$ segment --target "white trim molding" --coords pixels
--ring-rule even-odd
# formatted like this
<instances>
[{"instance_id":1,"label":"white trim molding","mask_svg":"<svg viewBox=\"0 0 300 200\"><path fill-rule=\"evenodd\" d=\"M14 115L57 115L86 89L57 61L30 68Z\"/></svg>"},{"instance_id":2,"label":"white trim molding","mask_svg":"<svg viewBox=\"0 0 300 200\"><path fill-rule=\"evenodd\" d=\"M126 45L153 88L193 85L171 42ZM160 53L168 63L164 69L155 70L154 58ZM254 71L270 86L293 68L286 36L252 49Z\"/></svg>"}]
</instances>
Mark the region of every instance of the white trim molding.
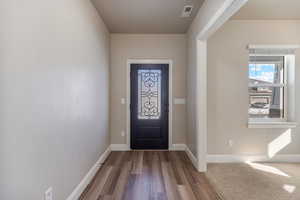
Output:
<instances>
[{"instance_id":1,"label":"white trim molding","mask_svg":"<svg viewBox=\"0 0 300 200\"><path fill-rule=\"evenodd\" d=\"M253 45L249 44L247 47L248 51L249 49L249 54L253 56L281 56L290 55L294 55L296 50L300 48L300 45Z\"/></svg>"},{"instance_id":2,"label":"white trim molding","mask_svg":"<svg viewBox=\"0 0 300 200\"><path fill-rule=\"evenodd\" d=\"M169 148L170 151L186 151L187 147L186 144L173 144L172 147Z\"/></svg>"},{"instance_id":3,"label":"white trim molding","mask_svg":"<svg viewBox=\"0 0 300 200\"><path fill-rule=\"evenodd\" d=\"M197 32L200 33L196 36L197 42L197 58L196 63L197 67L196 98L196 102L198 102L196 106L197 112L196 120L197 143L196 141L197 149L197 164L196 164L198 171L203 172L207 171L207 165L206 161L207 151L207 41L210 36L215 32L232 16L244 5L246 4L248 0L225 0L214 13L210 18L206 24ZM199 19L198 18L199 13L195 19Z\"/></svg>"},{"instance_id":4,"label":"white trim molding","mask_svg":"<svg viewBox=\"0 0 300 200\"><path fill-rule=\"evenodd\" d=\"M254 122L248 122L248 128L295 128L297 126L297 122L283 122L285 121L281 122L256 122L252 121Z\"/></svg>"},{"instance_id":5,"label":"white trim molding","mask_svg":"<svg viewBox=\"0 0 300 200\"><path fill-rule=\"evenodd\" d=\"M197 58L204 58L202 59L197 59L197 66L196 95L197 103L195 107L197 111L196 114L197 144L196 148L197 154L197 166L198 171L203 172L207 171L206 155L207 153L207 42L198 40L197 43Z\"/></svg>"},{"instance_id":6,"label":"white trim molding","mask_svg":"<svg viewBox=\"0 0 300 200\"><path fill-rule=\"evenodd\" d=\"M130 151L131 150L129 146L126 144L111 144L110 147L111 151Z\"/></svg>"},{"instance_id":7,"label":"white trim molding","mask_svg":"<svg viewBox=\"0 0 300 200\"><path fill-rule=\"evenodd\" d=\"M186 148L186 152L189 158L196 169L198 169L198 159L196 157L187 146Z\"/></svg>"},{"instance_id":8,"label":"white trim molding","mask_svg":"<svg viewBox=\"0 0 300 200\"><path fill-rule=\"evenodd\" d=\"M103 164L109 155L111 151L110 147L108 147L105 151L99 158L98 160L92 167L84 177L82 180L73 191L67 199L68 200L78 200L81 195L88 185L92 180L96 174L97 172Z\"/></svg>"},{"instance_id":9,"label":"white trim molding","mask_svg":"<svg viewBox=\"0 0 300 200\"><path fill-rule=\"evenodd\" d=\"M215 32L225 23L238 11L240 10L240 8L244 6L248 1L249 0L225 0L223 4L215 13L208 22L205 27L203 27L197 38L200 40L206 40Z\"/></svg>"},{"instance_id":10,"label":"white trim molding","mask_svg":"<svg viewBox=\"0 0 300 200\"><path fill-rule=\"evenodd\" d=\"M300 154L283 154L275 155L275 156L271 158L267 155L243 155L225 154L221 155L213 154L209 154L211 155L207 155L207 162L210 163L234 163L253 162L289 162L287 163L294 162L300 162Z\"/></svg>"},{"instance_id":11,"label":"white trim molding","mask_svg":"<svg viewBox=\"0 0 300 200\"><path fill-rule=\"evenodd\" d=\"M127 144L111 144L110 147L111 151L131 151L131 150L128 146ZM186 144L173 144L169 149L169 151L185 151L187 147Z\"/></svg>"},{"instance_id":12,"label":"white trim molding","mask_svg":"<svg viewBox=\"0 0 300 200\"><path fill-rule=\"evenodd\" d=\"M196 157L187 146L186 144L173 144L169 149L169 151L185 151L193 165L197 170L198 168L198 159ZM113 151L131 151L127 144L111 144L110 146L110 150Z\"/></svg>"},{"instance_id":13,"label":"white trim molding","mask_svg":"<svg viewBox=\"0 0 300 200\"><path fill-rule=\"evenodd\" d=\"M253 44L253 45L250 44L246 47L249 49L290 49L295 50L299 48L300 48L300 45L257 45Z\"/></svg>"},{"instance_id":14,"label":"white trim molding","mask_svg":"<svg viewBox=\"0 0 300 200\"><path fill-rule=\"evenodd\" d=\"M127 61L127 65L126 86L127 90L126 99L126 107L127 105L126 112L126 138L127 136L126 142L127 148L130 149L130 70L131 64L168 64L169 66L169 125L168 123L169 129L169 134L168 132L169 138L169 149L171 150L173 147L172 139L172 135L173 131L172 132L173 114L173 65L173 61L170 59L128 59Z\"/></svg>"}]
</instances>

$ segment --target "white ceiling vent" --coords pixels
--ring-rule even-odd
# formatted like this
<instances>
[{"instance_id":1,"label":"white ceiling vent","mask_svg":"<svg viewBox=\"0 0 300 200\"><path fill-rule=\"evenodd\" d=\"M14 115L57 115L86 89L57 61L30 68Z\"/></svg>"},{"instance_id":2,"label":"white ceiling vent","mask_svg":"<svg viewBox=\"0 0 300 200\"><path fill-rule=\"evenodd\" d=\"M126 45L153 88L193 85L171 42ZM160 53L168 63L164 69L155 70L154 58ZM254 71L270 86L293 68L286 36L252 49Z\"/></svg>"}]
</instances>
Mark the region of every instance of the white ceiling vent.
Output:
<instances>
[{"instance_id":1,"label":"white ceiling vent","mask_svg":"<svg viewBox=\"0 0 300 200\"><path fill-rule=\"evenodd\" d=\"M191 5L188 5L184 6L181 16L182 17L184 18L191 17L192 11L193 10L193 6Z\"/></svg>"}]
</instances>

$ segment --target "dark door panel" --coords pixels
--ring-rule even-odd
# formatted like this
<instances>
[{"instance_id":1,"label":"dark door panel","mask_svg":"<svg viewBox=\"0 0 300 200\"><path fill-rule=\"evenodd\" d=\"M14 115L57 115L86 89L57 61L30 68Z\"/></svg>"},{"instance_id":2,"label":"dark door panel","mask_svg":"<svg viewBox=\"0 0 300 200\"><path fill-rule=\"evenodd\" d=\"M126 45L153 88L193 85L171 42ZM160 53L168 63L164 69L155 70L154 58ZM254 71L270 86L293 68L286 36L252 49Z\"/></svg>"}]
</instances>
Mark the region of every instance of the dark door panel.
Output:
<instances>
[{"instance_id":1,"label":"dark door panel","mask_svg":"<svg viewBox=\"0 0 300 200\"><path fill-rule=\"evenodd\" d=\"M168 126L169 98L168 71L169 66L166 64L131 64L131 117L131 149L168 149Z\"/></svg>"}]
</instances>

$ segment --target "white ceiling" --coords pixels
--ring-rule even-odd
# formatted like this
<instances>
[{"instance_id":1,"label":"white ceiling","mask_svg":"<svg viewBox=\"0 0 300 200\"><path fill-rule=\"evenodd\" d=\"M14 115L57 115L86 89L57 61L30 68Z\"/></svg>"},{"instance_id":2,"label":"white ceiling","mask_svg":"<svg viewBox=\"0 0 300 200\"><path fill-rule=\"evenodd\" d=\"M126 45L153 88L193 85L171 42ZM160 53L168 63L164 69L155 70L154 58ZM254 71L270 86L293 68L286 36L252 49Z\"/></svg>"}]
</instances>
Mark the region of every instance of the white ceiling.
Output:
<instances>
[{"instance_id":1,"label":"white ceiling","mask_svg":"<svg viewBox=\"0 0 300 200\"><path fill-rule=\"evenodd\" d=\"M235 15L231 18L233 19L248 20L299 20L300 18L300 0L249 0L247 4Z\"/></svg>"},{"instance_id":2,"label":"white ceiling","mask_svg":"<svg viewBox=\"0 0 300 200\"><path fill-rule=\"evenodd\" d=\"M92 0L94 4L111 33L185 33L198 11L204 0ZM188 18L180 18L184 5L193 5L194 7L192 17Z\"/></svg>"}]
</instances>

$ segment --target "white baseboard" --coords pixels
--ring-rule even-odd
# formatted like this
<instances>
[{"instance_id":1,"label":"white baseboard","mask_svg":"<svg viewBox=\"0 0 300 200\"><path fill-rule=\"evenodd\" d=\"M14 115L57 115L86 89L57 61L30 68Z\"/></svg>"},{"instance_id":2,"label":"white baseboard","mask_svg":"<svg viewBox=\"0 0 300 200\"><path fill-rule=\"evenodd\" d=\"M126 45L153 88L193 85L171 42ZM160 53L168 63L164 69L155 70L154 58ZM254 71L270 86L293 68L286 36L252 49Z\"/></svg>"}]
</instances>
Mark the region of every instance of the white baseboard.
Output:
<instances>
[{"instance_id":1,"label":"white baseboard","mask_svg":"<svg viewBox=\"0 0 300 200\"><path fill-rule=\"evenodd\" d=\"M110 145L111 151L129 151L131 150L128 146L127 144L112 144ZM185 151L186 149L186 145L184 144L174 144L168 149L171 151Z\"/></svg>"},{"instance_id":2,"label":"white baseboard","mask_svg":"<svg viewBox=\"0 0 300 200\"><path fill-rule=\"evenodd\" d=\"M168 149L171 151L185 151L187 147L186 144L174 144Z\"/></svg>"},{"instance_id":3,"label":"white baseboard","mask_svg":"<svg viewBox=\"0 0 300 200\"><path fill-rule=\"evenodd\" d=\"M186 152L192 163L197 170L198 168L198 160L187 146L186 148Z\"/></svg>"},{"instance_id":4,"label":"white baseboard","mask_svg":"<svg viewBox=\"0 0 300 200\"><path fill-rule=\"evenodd\" d=\"M111 151L130 151L131 150L129 146L126 144L111 144L110 147Z\"/></svg>"},{"instance_id":5,"label":"white baseboard","mask_svg":"<svg viewBox=\"0 0 300 200\"><path fill-rule=\"evenodd\" d=\"M173 144L171 149L170 147L170 151L185 151L193 165L197 170L198 168L198 160L191 151L186 144L174 144Z\"/></svg>"},{"instance_id":6,"label":"white baseboard","mask_svg":"<svg viewBox=\"0 0 300 200\"><path fill-rule=\"evenodd\" d=\"M71 194L67 199L68 200L78 200L80 196L88 185L92 180L95 175L99 169L105 161L106 159L109 155L111 151L111 150L109 146L103 154L102 154L98 160L89 171L82 180L77 186Z\"/></svg>"},{"instance_id":7,"label":"white baseboard","mask_svg":"<svg viewBox=\"0 0 300 200\"><path fill-rule=\"evenodd\" d=\"M213 154L215 155L210 154L212 155L207 155L207 162L210 163L238 163L250 161L251 162L300 162L300 154L296 154L288 155L290 154L275 155L274 157L270 158L266 155L237 155L229 154L219 155Z\"/></svg>"},{"instance_id":8,"label":"white baseboard","mask_svg":"<svg viewBox=\"0 0 300 200\"><path fill-rule=\"evenodd\" d=\"M197 159L190 150L187 146L186 144L173 144L169 150L172 151L185 151L187 154L193 165L198 169L197 163L198 163ZM111 151L129 151L131 150L128 146L127 144L111 144L110 147Z\"/></svg>"}]
</instances>

